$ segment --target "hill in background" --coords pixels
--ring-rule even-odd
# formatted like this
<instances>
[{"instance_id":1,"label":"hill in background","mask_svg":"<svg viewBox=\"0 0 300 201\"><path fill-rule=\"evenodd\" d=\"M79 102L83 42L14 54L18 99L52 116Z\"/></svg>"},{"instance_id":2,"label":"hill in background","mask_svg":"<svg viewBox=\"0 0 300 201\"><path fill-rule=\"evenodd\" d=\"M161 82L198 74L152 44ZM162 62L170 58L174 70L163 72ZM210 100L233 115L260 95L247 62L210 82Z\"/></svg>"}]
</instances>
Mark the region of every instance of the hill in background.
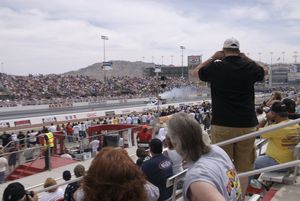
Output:
<instances>
[{"instance_id":1,"label":"hill in background","mask_svg":"<svg viewBox=\"0 0 300 201\"><path fill-rule=\"evenodd\" d=\"M142 77L143 75L143 69L148 67L152 67L155 65L152 63L146 63L139 61L135 62L125 61L115 60L117 61L111 61L113 62L112 69L111 71L106 71L106 73L107 77L116 76L124 76L126 75L132 77ZM91 65L84 68L82 68L76 71L70 71L63 74L64 75L82 75L89 76L89 77L102 80L104 77L104 71L102 68L102 63L96 63Z\"/></svg>"}]
</instances>

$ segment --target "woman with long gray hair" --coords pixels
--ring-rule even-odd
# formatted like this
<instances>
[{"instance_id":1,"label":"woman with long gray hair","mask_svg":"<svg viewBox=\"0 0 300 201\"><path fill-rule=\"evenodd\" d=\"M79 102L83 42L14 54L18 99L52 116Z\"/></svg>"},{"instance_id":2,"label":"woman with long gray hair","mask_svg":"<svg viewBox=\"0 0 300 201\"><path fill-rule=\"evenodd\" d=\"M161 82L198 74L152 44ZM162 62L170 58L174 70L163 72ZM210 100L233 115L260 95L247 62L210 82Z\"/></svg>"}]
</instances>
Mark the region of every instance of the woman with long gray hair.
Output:
<instances>
[{"instance_id":1,"label":"woman with long gray hair","mask_svg":"<svg viewBox=\"0 0 300 201\"><path fill-rule=\"evenodd\" d=\"M188 170L185 177L183 189L184 193L184 200L211 201L232 201L239 200L241 193L240 182L237 173L233 164L224 150L214 144L210 146L204 142L201 128L198 122L187 114L182 112L181 112L174 115L168 122L168 135L176 150L187 164Z\"/></svg>"}]
</instances>

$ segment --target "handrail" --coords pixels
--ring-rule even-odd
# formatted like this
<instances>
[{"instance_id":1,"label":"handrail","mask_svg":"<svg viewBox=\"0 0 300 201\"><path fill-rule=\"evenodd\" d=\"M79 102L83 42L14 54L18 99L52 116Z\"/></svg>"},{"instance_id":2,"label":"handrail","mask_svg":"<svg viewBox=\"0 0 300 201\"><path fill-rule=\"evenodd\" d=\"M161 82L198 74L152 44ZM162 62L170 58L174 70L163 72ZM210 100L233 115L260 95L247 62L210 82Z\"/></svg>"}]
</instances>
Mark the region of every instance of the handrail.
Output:
<instances>
[{"instance_id":1,"label":"handrail","mask_svg":"<svg viewBox=\"0 0 300 201\"><path fill-rule=\"evenodd\" d=\"M262 130L256 131L249 134L232 139L217 143L215 145L221 146L233 143L251 138L255 137L268 132L299 123L300 123L300 119L295 119L297 120L291 120L291 121L272 126L273 127L268 127ZM300 160L296 160L294 161L293 161L268 167L241 173L238 174L239 177L245 177L254 175L259 174L263 172L268 172L282 169L290 167L294 167L298 165L300 165ZM82 177L77 178L63 183L40 190L36 192L39 193L52 189L56 188L60 186L78 181L82 179ZM172 182L171 181L178 177L183 177L187 171L187 169L186 169L181 172L175 175L174 175L167 180L166 186L168 187L172 186ZM27 188L25 189L34 189L31 187Z\"/></svg>"},{"instance_id":2,"label":"handrail","mask_svg":"<svg viewBox=\"0 0 300 201\"><path fill-rule=\"evenodd\" d=\"M26 137L22 139L18 139L10 141L10 142L3 147L4 150L8 148L10 144L19 142L20 141L25 141L24 145L25 143L27 145L28 144L27 141L29 139L36 138L46 135L41 133L42 134L38 134L37 132L36 136L32 136L28 137L26 135Z\"/></svg>"},{"instance_id":3,"label":"handrail","mask_svg":"<svg viewBox=\"0 0 300 201\"><path fill-rule=\"evenodd\" d=\"M30 165L26 166L26 168L21 171L17 176L19 177L23 175L25 172L26 171L30 168L28 167L31 167L34 162L42 156L42 152L40 153L39 154L36 158L31 161Z\"/></svg>"},{"instance_id":4,"label":"handrail","mask_svg":"<svg viewBox=\"0 0 300 201\"><path fill-rule=\"evenodd\" d=\"M300 123L300 119L295 119L297 120L291 120L288 122L281 123L267 127L257 131L247 134L231 139L217 143L215 145L222 146L230 144L244 140L255 137L260 136L262 134L282 128L299 123Z\"/></svg>"},{"instance_id":5,"label":"handrail","mask_svg":"<svg viewBox=\"0 0 300 201\"><path fill-rule=\"evenodd\" d=\"M263 168L256 170L254 170L238 174L239 178L251 176L265 172L268 172L282 169L295 166L300 165L300 160L296 160L289 162L272 166L270 167ZM57 187L72 183L83 179L83 176L76 178L62 183L39 190L36 191L36 193L40 193L46 191L57 188ZM175 176L181 175L187 171L188 170L185 170L169 178L168 180L172 180L170 179L177 177ZM27 190L30 190L34 188L35 186L31 187L25 189ZM167 187L171 187L169 186L167 185Z\"/></svg>"},{"instance_id":6,"label":"handrail","mask_svg":"<svg viewBox=\"0 0 300 201\"><path fill-rule=\"evenodd\" d=\"M61 186L75 182L82 180L83 176L76 178L72 180L71 180L58 184L52 186L39 190L36 191L37 194L43 192L53 189L57 188L57 187ZM33 188L28 187L30 188L26 188L26 190L29 190Z\"/></svg>"},{"instance_id":7,"label":"handrail","mask_svg":"<svg viewBox=\"0 0 300 201\"><path fill-rule=\"evenodd\" d=\"M247 139L256 137L268 132L282 128L299 123L300 123L300 119L295 119L297 120L290 120L292 121L282 123L268 127L258 131L253 132L248 134L224 141L217 143L214 145L222 146L230 144ZM177 178L183 178L185 175L187 171L187 169L186 169L181 172L171 177L167 180L166 186L168 187L173 186L173 184L179 179ZM261 170L260 168L259 170L255 170L253 171L254 173L253 174L251 170L252 175L260 174L262 172L258 171ZM283 169L285 166L282 164L281 163L278 169L277 166L275 166L276 170L281 169ZM173 196L172 194L173 199L175 199L176 191L177 190L173 187ZM288 167L298 166L300 163L299 161L296 165L293 162L292 164L294 165ZM262 170L267 171L270 169L266 168L265 168ZM274 166L270 166L272 167L270 171L272 171L272 168L274 168ZM240 175L243 177L243 174Z\"/></svg>"},{"instance_id":8,"label":"handrail","mask_svg":"<svg viewBox=\"0 0 300 201\"><path fill-rule=\"evenodd\" d=\"M34 146L36 147L25 148L27 149L22 149L15 151L11 152L7 152L0 155L0 157L7 156L5 155L10 155L14 153L24 152L25 150L38 149L43 148L43 146Z\"/></svg>"},{"instance_id":9,"label":"handrail","mask_svg":"<svg viewBox=\"0 0 300 201\"><path fill-rule=\"evenodd\" d=\"M300 160L296 160L292 161L280 164L267 167L259 169L246 172L239 173L238 176L241 177L247 177L263 173L264 172L269 172L283 169L291 167L294 167L300 165Z\"/></svg>"},{"instance_id":10,"label":"handrail","mask_svg":"<svg viewBox=\"0 0 300 201\"><path fill-rule=\"evenodd\" d=\"M41 184L37 184L33 186L31 186L25 189L28 190L29 190L37 188L43 186L44 183L39 183ZM53 180L57 181L64 179L62 178L64 177L59 177ZM131 158L133 157L136 156L136 154L132 154L128 156ZM71 176L74 176L76 174L72 173Z\"/></svg>"}]
</instances>

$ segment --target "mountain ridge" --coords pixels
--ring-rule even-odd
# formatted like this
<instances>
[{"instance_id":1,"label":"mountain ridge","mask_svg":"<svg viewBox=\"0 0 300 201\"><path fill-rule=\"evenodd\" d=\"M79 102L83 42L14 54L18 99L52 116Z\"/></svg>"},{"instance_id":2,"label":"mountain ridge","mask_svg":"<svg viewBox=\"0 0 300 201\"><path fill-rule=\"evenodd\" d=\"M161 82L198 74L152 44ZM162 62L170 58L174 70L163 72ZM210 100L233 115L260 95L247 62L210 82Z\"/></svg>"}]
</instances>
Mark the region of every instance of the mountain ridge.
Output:
<instances>
[{"instance_id":1,"label":"mountain ridge","mask_svg":"<svg viewBox=\"0 0 300 201\"><path fill-rule=\"evenodd\" d=\"M86 67L74 71L70 71L62 74L63 75L81 75L88 76L95 79L104 79L105 72L107 77L116 76L114 77L121 76L138 77L142 77L143 75L143 69L150 67L154 67L154 63L148 63L140 61L133 62L129 61L117 60L112 60L112 70L107 71L102 69L102 62L100 63L95 63Z\"/></svg>"}]
</instances>

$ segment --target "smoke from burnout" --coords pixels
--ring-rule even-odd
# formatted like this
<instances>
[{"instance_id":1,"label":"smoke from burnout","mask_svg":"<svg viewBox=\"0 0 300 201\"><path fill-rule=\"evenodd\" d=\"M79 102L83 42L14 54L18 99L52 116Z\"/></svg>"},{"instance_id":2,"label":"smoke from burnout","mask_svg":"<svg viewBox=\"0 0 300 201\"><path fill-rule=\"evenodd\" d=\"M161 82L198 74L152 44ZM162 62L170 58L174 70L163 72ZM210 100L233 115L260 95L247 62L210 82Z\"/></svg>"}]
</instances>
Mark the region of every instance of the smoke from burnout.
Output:
<instances>
[{"instance_id":1,"label":"smoke from burnout","mask_svg":"<svg viewBox=\"0 0 300 201\"><path fill-rule=\"evenodd\" d=\"M186 86L186 87L177 88L173 88L172 90L164 92L158 95L163 99L170 99L177 98L190 97L197 96L198 93L199 95L199 89L190 86Z\"/></svg>"}]
</instances>

